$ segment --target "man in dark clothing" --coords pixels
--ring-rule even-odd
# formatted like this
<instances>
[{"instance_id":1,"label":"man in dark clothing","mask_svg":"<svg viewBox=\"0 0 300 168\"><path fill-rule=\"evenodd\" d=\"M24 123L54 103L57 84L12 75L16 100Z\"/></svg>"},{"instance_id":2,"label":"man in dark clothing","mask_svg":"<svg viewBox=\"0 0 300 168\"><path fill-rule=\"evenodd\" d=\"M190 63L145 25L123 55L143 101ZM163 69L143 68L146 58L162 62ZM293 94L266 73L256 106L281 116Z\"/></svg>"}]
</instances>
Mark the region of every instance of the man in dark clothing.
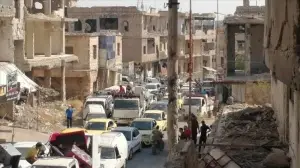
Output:
<instances>
[{"instance_id":1,"label":"man in dark clothing","mask_svg":"<svg viewBox=\"0 0 300 168\"><path fill-rule=\"evenodd\" d=\"M192 115L191 121L191 125L192 139L196 145L197 142L197 138L198 130L200 131L199 126L199 124L195 115Z\"/></svg>"},{"instance_id":2,"label":"man in dark clothing","mask_svg":"<svg viewBox=\"0 0 300 168\"><path fill-rule=\"evenodd\" d=\"M69 105L67 110L66 110L67 124L67 128L71 128L72 126L72 118L73 110L71 105Z\"/></svg>"},{"instance_id":3,"label":"man in dark clothing","mask_svg":"<svg viewBox=\"0 0 300 168\"><path fill-rule=\"evenodd\" d=\"M207 133L211 131L210 127L205 124L205 121L200 122L202 123L202 127L201 125L200 130L199 147L199 154L201 151L201 145L207 144L206 143L207 137ZM202 147L205 148L205 146Z\"/></svg>"}]
</instances>

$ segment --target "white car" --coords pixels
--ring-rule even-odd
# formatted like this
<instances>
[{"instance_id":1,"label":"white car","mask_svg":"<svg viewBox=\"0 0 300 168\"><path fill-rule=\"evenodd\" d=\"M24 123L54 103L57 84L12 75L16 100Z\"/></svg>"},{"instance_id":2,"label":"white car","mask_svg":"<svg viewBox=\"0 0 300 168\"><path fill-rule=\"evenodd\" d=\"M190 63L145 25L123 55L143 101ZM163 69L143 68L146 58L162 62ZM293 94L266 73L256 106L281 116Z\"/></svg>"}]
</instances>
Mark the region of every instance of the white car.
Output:
<instances>
[{"instance_id":1,"label":"white car","mask_svg":"<svg viewBox=\"0 0 300 168\"><path fill-rule=\"evenodd\" d=\"M119 132L123 133L127 140L128 146L128 160L131 160L133 158L133 154L137 152L140 152L142 148L142 140L141 135L137 129L133 127L117 127L112 130L112 132Z\"/></svg>"},{"instance_id":2,"label":"white car","mask_svg":"<svg viewBox=\"0 0 300 168\"><path fill-rule=\"evenodd\" d=\"M36 145L39 142L17 142L12 145L21 153L21 158L19 162L19 168L26 168L31 166L31 164L27 162L25 158L27 153L29 149ZM49 152L49 147L44 144L43 145L43 149L46 156Z\"/></svg>"},{"instance_id":3,"label":"white car","mask_svg":"<svg viewBox=\"0 0 300 168\"><path fill-rule=\"evenodd\" d=\"M159 83L150 83L146 84L145 88L151 93L154 94L159 93L161 84Z\"/></svg>"}]
</instances>

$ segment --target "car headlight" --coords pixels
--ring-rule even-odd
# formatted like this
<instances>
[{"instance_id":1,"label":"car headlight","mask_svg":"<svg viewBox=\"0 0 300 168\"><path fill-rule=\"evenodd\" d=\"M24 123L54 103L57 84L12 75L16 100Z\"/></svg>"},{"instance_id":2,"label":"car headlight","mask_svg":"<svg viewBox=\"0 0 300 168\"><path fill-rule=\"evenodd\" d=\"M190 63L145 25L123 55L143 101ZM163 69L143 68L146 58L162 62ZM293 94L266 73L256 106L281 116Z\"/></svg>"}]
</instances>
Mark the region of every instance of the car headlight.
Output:
<instances>
[{"instance_id":1,"label":"car headlight","mask_svg":"<svg viewBox=\"0 0 300 168\"><path fill-rule=\"evenodd\" d=\"M100 164L100 168L105 168L104 164Z\"/></svg>"}]
</instances>

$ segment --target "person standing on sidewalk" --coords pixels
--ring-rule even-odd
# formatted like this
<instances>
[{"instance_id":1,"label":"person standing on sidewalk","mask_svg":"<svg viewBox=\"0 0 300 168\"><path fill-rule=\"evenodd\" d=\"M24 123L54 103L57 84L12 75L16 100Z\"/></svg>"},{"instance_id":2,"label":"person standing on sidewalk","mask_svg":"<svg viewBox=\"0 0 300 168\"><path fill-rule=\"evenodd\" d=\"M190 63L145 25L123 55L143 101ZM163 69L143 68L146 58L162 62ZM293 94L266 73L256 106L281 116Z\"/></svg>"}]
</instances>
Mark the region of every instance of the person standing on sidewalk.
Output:
<instances>
[{"instance_id":1,"label":"person standing on sidewalk","mask_svg":"<svg viewBox=\"0 0 300 168\"><path fill-rule=\"evenodd\" d=\"M205 124L205 121L201 121L202 126L200 127L200 131L199 146L199 153L201 152L201 148L202 146L200 145L204 145L203 148L205 148L205 146L207 138L207 133L211 131L211 128Z\"/></svg>"},{"instance_id":2,"label":"person standing on sidewalk","mask_svg":"<svg viewBox=\"0 0 300 168\"><path fill-rule=\"evenodd\" d=\"M70 106L69 104L68 109L66 109L67 124L67 128L71 128L72 126L72 121L73 109L71 104Z\"/></svg>"},{"instance_id":3,"label":"person standing on sidewalk","mask_svg":"<svg viewBox=\"0 0 300 168\"><path fill-rule=\"evenodd\" d=\"M192 139L193 140L195 145L197 144L197 135L199 130L200 132L199 124L195 115L192 115L191 120L191 125Z\"/></svg>"}]
</instances>

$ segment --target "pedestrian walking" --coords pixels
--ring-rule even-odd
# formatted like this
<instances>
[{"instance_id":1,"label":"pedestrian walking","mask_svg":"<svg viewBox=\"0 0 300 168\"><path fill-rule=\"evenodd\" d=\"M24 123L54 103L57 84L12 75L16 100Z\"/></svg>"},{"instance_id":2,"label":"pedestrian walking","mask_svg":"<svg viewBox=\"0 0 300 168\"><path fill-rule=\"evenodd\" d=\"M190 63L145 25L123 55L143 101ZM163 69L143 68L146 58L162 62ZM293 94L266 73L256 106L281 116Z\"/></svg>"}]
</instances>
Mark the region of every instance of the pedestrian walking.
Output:
<instances>
[{"instance_id":1,"label":"pedestrian walking","mask_svg":"<svg viewBox=\"0 0 300 168\"><path fill-rule=\"evenodd\" d=\"M195 145L197 144L197 135L200 130L199 125L199 124L195 115L192 115L191 120L191 125L192 139L193 140Z\"/></svg>"},{"instance_id":2,"label":"pedestrian walking","mask_svg":"<svg viewBox=\"0 0 300 168\"><path fill-rule=\"evenodd\" d=\"M206 143L207 137L207 133L211 131L210 127L205 124L205 121L203 121L201 122L202 126L200 127L200 131L199 146L199 154L201 151L201 145L205 145ZM205 148L205 146L202 147Z\"/></svg>"},{"instance_id":3,"label":"pedestrian walking","mask_svg":"<svg viewBox=\"0 0 300 168\"><path fill-rule=\"evenodd\" d=\"M69 105L67 109L66 110L67 124L67 128L71 128L72 126L72 120L73 110L72 105Z\"/></svg>"}]
</instances>

